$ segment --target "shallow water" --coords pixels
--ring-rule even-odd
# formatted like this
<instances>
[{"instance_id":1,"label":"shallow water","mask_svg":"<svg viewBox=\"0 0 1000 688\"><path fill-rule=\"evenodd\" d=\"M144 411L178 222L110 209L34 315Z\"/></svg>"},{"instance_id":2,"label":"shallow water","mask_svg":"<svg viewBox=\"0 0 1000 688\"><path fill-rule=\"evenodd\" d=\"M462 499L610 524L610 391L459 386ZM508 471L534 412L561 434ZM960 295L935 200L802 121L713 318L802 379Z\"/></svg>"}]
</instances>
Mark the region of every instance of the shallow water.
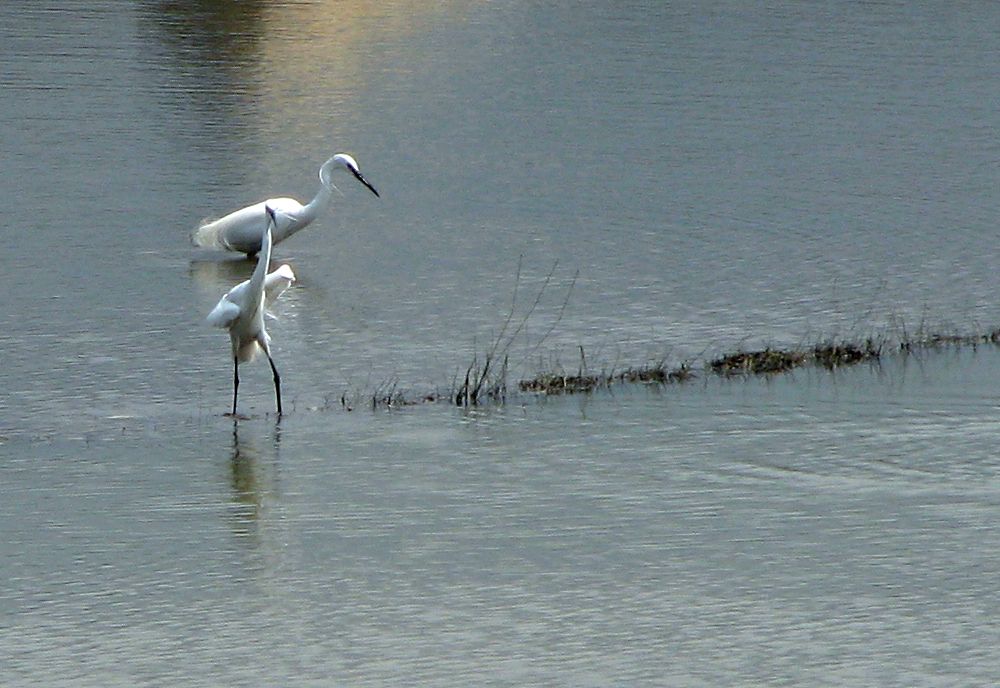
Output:
<instances>
[{"instance_id":1,"label":"shallow water","mask_svg":"<svg viewBox=\"0 0 1000 688\"><path fill-rule=\"evenodd\" d=\"M995 129L997 10L924 4L776 5L754 12L703 3L437 4L379 3L90 3L86 10L18 1L0 7L0 126L7 135L0 315L0 561L0 666L4 685L784 685L984 685L1000 680L996 597L998 350L945 349L839 372L804 370L771 381L700 378L693 384L543 400L517 395L505 406L464 412L441 403L385 413L365 407L372 390L444 391L499 335L512 306L511 378L578 366L580 346L593 370L694 360L741 348L940 328L965 332L994 329ZM223 417L231 396L227 337L202 321L214 302L253 265L190 247L187 235L198 221L274 194L309 198L322 160L342 148L354 152L381 199L344 178L333 211L274 252L299 274L271 329L289 413L276 425L267 365L245 367L239 423Z\"/></svg>"},{"instance_id":2,"label":"shallow water","mask_svg":"<svg viewBox=\"0 0 1000 688\"><path fill-rule=\"evenodd\" d=\"M689 685L782 683L918 685L991 682L997 634L995 594L998 429L990 378L1000 358L992 352L936 355L926 367L914 360L838 373L802 373L769 381L715 381L657 392L641 389L463 413L438 406L388 413L292 413L279 426L262 419L234 424L210 418L155 427L124 421L118 433L71 439L8 441L0 474L5 496L0 517L6 549L3 607L7 683L57 685L346 683L362 685L573 684Z\"/></svg>"}]
</instances>

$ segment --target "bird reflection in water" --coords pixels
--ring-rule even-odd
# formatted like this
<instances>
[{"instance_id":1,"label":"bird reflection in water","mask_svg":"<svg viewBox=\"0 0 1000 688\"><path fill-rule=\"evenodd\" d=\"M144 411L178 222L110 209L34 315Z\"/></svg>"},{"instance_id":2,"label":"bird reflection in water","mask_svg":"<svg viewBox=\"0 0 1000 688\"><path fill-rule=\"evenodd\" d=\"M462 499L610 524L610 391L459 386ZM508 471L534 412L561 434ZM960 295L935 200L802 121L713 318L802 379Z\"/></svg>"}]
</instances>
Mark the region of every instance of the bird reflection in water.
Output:
<instances>
[{"instance_id":1,"label":"bird reflection in water","mask_svg":"<svg viewBox=\"0 0 1000 688\"><path fill-rule=\"evenodd\" d=\"M261 461L261 453L252 440L241 439L239 433L239 423L234 418L230 464L231 474L233 529L238 536L258 538L258 522L266 513L268 504L276 489L276 462ZM280 427L276 426L274 430L273 445L274 459L276 460L280 442Z\"/></svg>"}]
</instances>

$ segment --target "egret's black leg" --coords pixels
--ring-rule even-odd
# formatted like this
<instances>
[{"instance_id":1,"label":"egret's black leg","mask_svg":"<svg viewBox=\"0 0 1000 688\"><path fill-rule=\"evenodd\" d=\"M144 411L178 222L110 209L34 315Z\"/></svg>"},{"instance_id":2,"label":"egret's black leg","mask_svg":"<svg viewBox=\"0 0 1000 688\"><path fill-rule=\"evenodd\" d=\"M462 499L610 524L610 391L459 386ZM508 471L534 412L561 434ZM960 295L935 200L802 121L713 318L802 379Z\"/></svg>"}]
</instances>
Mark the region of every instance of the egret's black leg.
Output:
<instances>
[{"instance_id":1,"label":"egret's black leg","mask_svg":"<svg viewBox=\"0 0 1000 688\"><path fill-rule=\"evenodd\" d=\"M232 414L235 418L237 410L237 394L239 385L238 366L238 357L234 357L234 386L233 401Z\"/></svg>"},{"instance_id":2,"label":"egret's black leg","mask_svg":"<svg viewBox=\"0 0 1000 688\"><path fill-rule=\"evenodd\" d=\"M282 410L280 386L280 377L277 369L271 356L267 354L268 360L273 373L273 380L275 389L277 408L277 415L282 416Z\"/></svg>"}]
</instances>

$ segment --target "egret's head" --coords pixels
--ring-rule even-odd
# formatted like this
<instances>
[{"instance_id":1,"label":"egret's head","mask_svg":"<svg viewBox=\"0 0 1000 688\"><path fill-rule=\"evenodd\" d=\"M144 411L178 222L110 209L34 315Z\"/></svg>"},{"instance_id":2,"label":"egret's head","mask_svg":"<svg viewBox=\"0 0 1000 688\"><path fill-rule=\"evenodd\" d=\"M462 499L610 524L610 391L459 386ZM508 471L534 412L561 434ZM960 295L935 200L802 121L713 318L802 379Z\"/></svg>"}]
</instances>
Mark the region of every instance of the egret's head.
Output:
<instances>
[{"instance_id":1,"label":"egret's head","mask_svg":"<svg viewBox=\"0 0 1000 688\"><path fill-rule=\"evenodd\" d=\"M346 153L338 153L329 160L325 168L329 165L343 169L378 197L380 196L378 192L374 187L362 174L357 162L354 157ZM329 180L323 178L323 170L321 170L321 178L325 183L329 183Z\"/></svg>"},{"instance_id":2,"label":"egret's head","mask_svg":"<svg viewBox=\"0 0 1000 688\"><path fill-rule=\"evenodd\" d=\"M358 172L359 168L357 161L353 156L347 153L338 153L333 158L337 165L341 165L349 171Z\"/></svg>"}]
</instances>

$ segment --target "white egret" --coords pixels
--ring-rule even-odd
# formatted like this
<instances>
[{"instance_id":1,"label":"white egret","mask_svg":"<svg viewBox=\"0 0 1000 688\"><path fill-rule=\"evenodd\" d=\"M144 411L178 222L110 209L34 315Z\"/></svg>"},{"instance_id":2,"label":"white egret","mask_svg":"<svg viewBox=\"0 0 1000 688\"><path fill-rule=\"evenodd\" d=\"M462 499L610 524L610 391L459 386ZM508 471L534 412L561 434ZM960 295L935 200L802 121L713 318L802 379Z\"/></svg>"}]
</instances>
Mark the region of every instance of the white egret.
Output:
<instances>
[{"instance_id":1,"label":"white egret","mask_svg":"<svg viewBox=\"0 0 1000 688\"><path fill-rule=\"evenodd\" d=\"M378 191L362 174L355 159L346 153L338 153L325 162L319 170L321 185L313 199L306 206L291 197L273 198L242 208L218 219L202 223L192 234L192 240L195 245L245 253L249 257L260 251L262 237L269 220L265 213L265 205L274 210L275 220L272 238L274 244L281 242L313 222L329 205L334 187L331 177L333 171L339 169L349 173L378 197Z\"/></svg>"},{"instance_id":2,"label":"white egret","mask_svg":"<svg viewBox=\"0 0 1000 688\"><path fill-rule=\"evenodd\" d=\"M208 322L215 326L228 329L231 340L234 365L234 385L232 415L236 416L239 381L238 367L241 362L251 361L261 349L267 357L273 374L278 416L282 415L280 377L269 350L270 337L265 327L266 310L296 279L289 265L283 265L267 275L272 245L272 228L276 223L275 212L265 204L265 215L268 219L264 232L257 264L250 278L235 286L226 293L207 317Z\"/></svg>"}]
</instances>

